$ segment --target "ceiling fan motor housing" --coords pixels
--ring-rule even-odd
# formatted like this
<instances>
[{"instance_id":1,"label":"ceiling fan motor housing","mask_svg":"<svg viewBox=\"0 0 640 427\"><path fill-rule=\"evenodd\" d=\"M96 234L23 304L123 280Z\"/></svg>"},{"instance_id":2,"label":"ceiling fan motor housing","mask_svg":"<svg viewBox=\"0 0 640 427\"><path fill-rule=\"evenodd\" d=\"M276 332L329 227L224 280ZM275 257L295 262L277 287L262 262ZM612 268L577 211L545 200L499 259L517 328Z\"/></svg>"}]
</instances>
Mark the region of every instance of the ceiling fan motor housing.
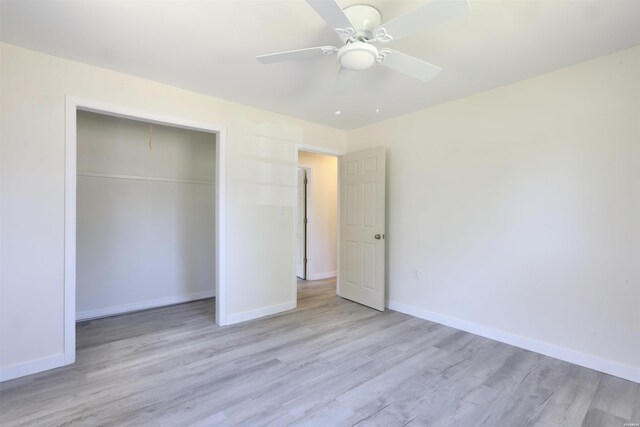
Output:
<instances>
[{"instance_id":1,"label":"ceiling fan motor housing","mask_svg":"<svg viewBox=\"0 0 640 427\"><path fill-rule=\"evenodd\" d=\"M355 40L343 37L343 42L348 43L338 51L338 59L342 67L351 70L359 71L370 68L375 62L378 55L378 51L374 46L363 41L367 39L371 39L373 30L381 24L381 15L379 11L372 6L364 5L355 5L343 9L344 13L352 24L355 30Z\"/></svg>"},{"instance_id":2,"label":"ceiling fan motor housing","mask_svg":"<svg viewBox=\"0 0 640 427\"><path fill-rule=\"evenodd\" d=\"M375 8L368 5L353 5L342 10L352 24L356 32L356 37L363 37L369 39L371 38L373 30L381 24L381 13Z\"/></svg>"}]
</instances>

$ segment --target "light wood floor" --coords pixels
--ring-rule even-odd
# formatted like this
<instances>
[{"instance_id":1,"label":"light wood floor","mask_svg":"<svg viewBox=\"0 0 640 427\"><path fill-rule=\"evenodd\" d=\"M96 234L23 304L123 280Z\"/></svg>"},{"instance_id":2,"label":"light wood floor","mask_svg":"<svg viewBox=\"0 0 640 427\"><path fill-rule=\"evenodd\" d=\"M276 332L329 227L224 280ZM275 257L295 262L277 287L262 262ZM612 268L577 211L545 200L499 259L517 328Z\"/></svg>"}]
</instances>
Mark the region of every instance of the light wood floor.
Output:
<instances>
[{"instance_id":1,"label":"light wood floor","mask_svg":"<svg viewBox=\"0 0 640 427\"><path fill-rule=\"evenodd\" d=\"M396 312L380 313L335 296L335 283L331 280L299 284L299 309L265 319L222 328L215 326L212 299L78 324L77 364L0 384L0 424L4 427L18 425L41 426L145 426L296 425L340 426L363 425L400 426L622 426L628 422L640 422L640 385Z\"/></svg>"}]
</instances>

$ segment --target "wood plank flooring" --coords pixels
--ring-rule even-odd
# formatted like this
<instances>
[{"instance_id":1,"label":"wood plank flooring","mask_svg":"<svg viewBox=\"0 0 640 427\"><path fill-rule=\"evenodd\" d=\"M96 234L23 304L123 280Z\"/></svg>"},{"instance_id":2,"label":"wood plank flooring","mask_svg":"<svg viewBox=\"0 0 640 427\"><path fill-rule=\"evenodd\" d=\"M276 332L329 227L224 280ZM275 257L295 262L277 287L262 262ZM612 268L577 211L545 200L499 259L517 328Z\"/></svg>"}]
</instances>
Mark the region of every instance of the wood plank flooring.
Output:
<instances>
[{"instance_id":1,"label":"wood plank flooring","mask_svg":"<svg viewBox=\"0 0 640 427\"><path fill-rule=\"evenodd\" d=\"M216 426L220 425L267 426L305 425L312 426L622 426L640 422L640 385L393 311L381 313L335 296L335 281L300 282L298 310L220 329L215 325L212 299L80 323L77 330L77 364L0 384L0 424L4 426Z\"/></svg>"}]
</instances>

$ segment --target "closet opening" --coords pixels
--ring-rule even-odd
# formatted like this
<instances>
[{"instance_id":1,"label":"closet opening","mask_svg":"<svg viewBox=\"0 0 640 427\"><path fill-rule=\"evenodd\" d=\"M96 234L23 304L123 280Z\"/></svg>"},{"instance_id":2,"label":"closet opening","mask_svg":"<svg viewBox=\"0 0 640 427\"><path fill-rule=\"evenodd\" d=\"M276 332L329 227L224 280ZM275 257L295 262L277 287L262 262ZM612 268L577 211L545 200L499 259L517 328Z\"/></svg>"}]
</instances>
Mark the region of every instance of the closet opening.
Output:
<instances>
[{"instance_id":1,"label":"closet opening","mask_svg":"<svg viewBox=\"0 0 640 427\"><path fill-rule=\"evenodd\" d=\"M225 253L226 231L225 133L223 128L215 125L165 117L67 97L65 231L65 365L75 361L77 322L200 300L198 307L206 307L205 316L219 325L226 324L226 290Z\"/></svg>"},{"instance_id":2,"label":"closet opening","mask_svg":"<svg viewBox=\"0 0 640 427\"><path fill-rule=\"evenodd\" d=\"M82 111L77 111L76 270L76 322L214 297L215 293L215 178L215 134Z\"/></svg>"}]
</instances>

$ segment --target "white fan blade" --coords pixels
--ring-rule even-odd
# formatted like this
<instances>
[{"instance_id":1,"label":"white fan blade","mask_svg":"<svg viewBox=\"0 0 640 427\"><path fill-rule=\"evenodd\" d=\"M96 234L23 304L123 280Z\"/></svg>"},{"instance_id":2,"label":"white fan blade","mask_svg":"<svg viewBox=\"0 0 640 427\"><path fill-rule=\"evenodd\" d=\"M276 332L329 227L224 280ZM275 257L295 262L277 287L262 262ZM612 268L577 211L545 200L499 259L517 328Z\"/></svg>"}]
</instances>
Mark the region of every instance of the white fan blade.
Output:
<instances>
[{"instance_id":1,"label":"white fan blade","mask_svg":"<svg viewBox=\"0 0 640 427\"><path fill-rule=\"evenodd\" d=\"M326 23L333 29L342 29L353 28L352 24L344 13L341 7L333 0L306 0L309 5L314 9L317 14L321 16Z\"/></svg>"},{"instance_id":2,"label":"white fan blade","mask_svg":"<svg viewBox=\"0 0 640 427\"><path fill-rule=\"evenodd\" d=\"M336 52L337 48L330 46L320 46L322 47L317 47L295 50L276 53L257 56L256 59L264 64L268 64L285 61L311 58L330 54Z\"/></svg>"},{"instance_id":3,"label":"white fan blade","mask_svg":"<svg viewBox=\"0 0 640 427\"><path fill-rule=\"evenodd\" d=\"M470 9L468 0L431 0L417 9L383 24L378 27L374 30L374 34L381 30L392 37L395 40L423 30L429 27L434 26L455 18L463 16L468 13Z\"/></svg>"},{"instance_id":4,"label":"white fan blade","mask_svg":"<svg viewBox=\"0 0 640 427\"><path fill-rule=\"evenodd\" d=\"M381 63L383 65L389 68L425 82L439 74L442 69L439 67L403 53L389 49L385 49L383 52L387 53Z\"/></svg>"}]
</instances>

